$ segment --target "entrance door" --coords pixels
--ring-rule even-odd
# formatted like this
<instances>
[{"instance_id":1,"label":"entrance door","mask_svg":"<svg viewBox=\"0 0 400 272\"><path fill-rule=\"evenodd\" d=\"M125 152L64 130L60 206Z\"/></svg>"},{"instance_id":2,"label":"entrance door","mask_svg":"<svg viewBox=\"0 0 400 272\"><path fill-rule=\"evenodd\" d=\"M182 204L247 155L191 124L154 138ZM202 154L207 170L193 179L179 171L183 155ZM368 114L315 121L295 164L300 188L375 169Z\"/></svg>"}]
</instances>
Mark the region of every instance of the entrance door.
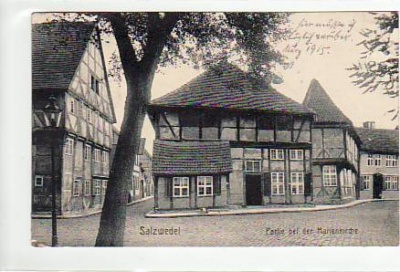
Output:
<instances>
[{"instance_id":1,"label":"entrance door","mask_svg":"<svg viewBox=\"0 0 400 272\"><path fill-rule=\"evenodd\" d=\"M259 175L247 175L246 178L246 205L262 205L262 199L261 180L261 176Z\"/></svg>"},{"instance_id":2,"label":"entrance door","mask_svg":"<svg viewBox=\"0 0 400 272\"><path fill-rule=\"evenodd\" d=\"M373 198L376 199L380 199L382 198L383 182L383 175L379 173L373 175Z\"/></svg>"}]
</instances>

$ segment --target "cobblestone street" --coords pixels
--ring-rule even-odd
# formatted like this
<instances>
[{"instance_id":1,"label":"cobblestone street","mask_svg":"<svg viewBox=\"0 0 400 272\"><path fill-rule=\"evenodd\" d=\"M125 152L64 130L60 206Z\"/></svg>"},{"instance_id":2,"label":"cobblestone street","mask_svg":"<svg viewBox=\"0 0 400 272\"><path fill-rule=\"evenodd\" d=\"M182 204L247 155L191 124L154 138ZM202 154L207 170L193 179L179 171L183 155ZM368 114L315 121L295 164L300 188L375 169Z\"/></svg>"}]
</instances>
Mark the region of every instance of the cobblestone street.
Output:
<instances>
[{"instance_id":1,"label":"cobblestone street","mask_svg":"<svg viewBox=\"0 0 400 272\"><path fill-rule=\"evenodd\" d=\"M226 216L211 216L168 218L144 218L145 213L151 210L153 203L152 199L144 202L128 207L125 237L125 246L399 246L399 213L397 201L372 202L342 209L325 211ZM94 215L85 218L63 219L58 220L59 246L94 246L101 215ZM49 245L51 240L51 219L32 219L32 238ZM176 228L175 235L145 235L150 228L154 229L169 228ZM341 233L332 233L332 229L342 229Z\"/></svg>"}]
</instances>

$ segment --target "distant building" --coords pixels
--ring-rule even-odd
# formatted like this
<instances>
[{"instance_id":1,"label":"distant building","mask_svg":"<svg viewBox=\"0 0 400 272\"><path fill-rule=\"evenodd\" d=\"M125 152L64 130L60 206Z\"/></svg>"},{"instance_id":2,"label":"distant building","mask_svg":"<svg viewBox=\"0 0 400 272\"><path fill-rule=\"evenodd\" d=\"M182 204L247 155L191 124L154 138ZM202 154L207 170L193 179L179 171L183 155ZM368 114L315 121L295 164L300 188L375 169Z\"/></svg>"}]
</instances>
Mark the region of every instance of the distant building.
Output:
<instances>
[{"instance_id":1,"label":"distant building","mask_svg":"<svg viewBox=\"0 0 400 272\"><path fill-rule=\"evenodd\" d=\"M360 153L361 153L360 167L361 177L361 198L373 198L375 193L375 198L384 198L399 197L399 166L398 162L399 150L399 130L377 129L368 125L371 122L365 122L363 128L355 128L362 141Z\"/></svg>"},{"instance_id":2,"label":"distant building","mask_svg":"<svg viewBox=\"0 0 400 272\"><path fill-rule=\"evenodd\" d=\"M334 103L316 79L312 80L303 103L306 106L316 112L316 119L313 124L312 129L312 164L314 199L315 203L339 203L352 200L359 197L359 146L361 142L351 122Z\"/></svg>"},{"instance_id":3,"label":"distant building","mask_svg":"<svg viewBox=\"0 0 400 272\"><path fill-rule=\"evenodd\" d=\"M311 125L315 114L306 107L288 98L231 64L225 63L207 71L176 90L151 102L148 108L148 113L156 133L153 156L153 170L155 189L155 209L207 208L235 205L255 206L259 205L303 203L310 200L312 195L311 180Z\"/></svg>"},{"instance_id":4,"label":"distant building","mask_svg":"<svg viewBox=\"0 0 400 272\"><path fill-rule=\"evenodd\" d=\"M145 197L152 196L154 188L153 184L153 180L151 172L151 155L144 149L145 143L145 139L141 137L139 152L135 157L135 161L133 167L133 172L132 179L129 184L128 189L128 203L145 198ZM119 132L117 128L113 127L111 157L111 161L113 161L115 154L115 150L118 142Z\"/></svg>"},{"instance_id":5,"label":"distant building","mask_svg":"<svg viewBox=\"0 0 400 272\"><path fill-rule=\"evenodd\" d=\"M105 62L99 33L93 23L79 23L59 22L61 23L32 24L32 128L33 132L32 155L32 212L46 212L51 210L51 186L52 182L56 187L57 209L59 214L78 213L84 213L102 208L109 175L112 125L116 121L105 66ZM43 110L50 95L55 96L59 105L63 110L60 122L61 128L57 136L50 136L44 125L45 124ZM55 162L56 180L51 181L51 174L50 137L55 137L58 143L55 153Z\"/></svg>"}]
</instances>

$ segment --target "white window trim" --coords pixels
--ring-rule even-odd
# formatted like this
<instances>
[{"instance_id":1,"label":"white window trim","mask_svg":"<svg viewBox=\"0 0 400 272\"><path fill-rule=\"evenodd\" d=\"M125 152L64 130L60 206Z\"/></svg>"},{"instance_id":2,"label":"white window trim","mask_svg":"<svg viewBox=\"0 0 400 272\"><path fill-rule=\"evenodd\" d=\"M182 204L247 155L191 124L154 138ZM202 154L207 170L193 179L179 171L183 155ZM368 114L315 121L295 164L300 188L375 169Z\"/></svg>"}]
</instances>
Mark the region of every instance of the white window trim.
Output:
<instances>
[{"instance_id":1,"label":"white window trim","mask_svg":"<svg viewBox=\"0 0 400 272\"><path fill-rule=\"evenodd\" d=\"M86 196L90 196L91 194L91 181L89 178L88 180L84 180L84 195Z\"/></svg>"},{"instance_id":2,"label":"white window trim","mask_svg":"<svg viewBox=\"0 0 400 272\"><path fill-rule=\"evenodd\" d=\"M189 195L189 177L173 177L172 189L172 193L173 197L179 198L180 197L188 197ZM175 189L178 188L180 193L177 196L175 193ZM183 189L187 189L187 194L183 195L182 193ZM176 186L175 183L175 181L179 181L179 185ZM188 185L182 185L182 183L186 183Z\"/></svg>"},{"instance_id":3,"label":"white window trim","mask_svg":"<svg viewBox=\"0 0 400 272\"><path fill-rule=\"evenodd\" d=\"M284 150L285 149L271 149L270 152L270 159L273 160L283 160L285 159ZM273 155L274 153L274 157Z\"/></svg>"},{"instance_id":4,"label":"white window trim","mask_svg":"<svg viewBox=\"0 0 400 272\"><path fill-rule=\"evenodd\" d=\"M106 194L107 184L107 180L103 180L102 185L102 195L105 195Z\"/></svg>"},{"instance_id":5,"label":"white window trim","mask_svg":"<svg viewBox=\"0 0 400 272\"><path fill-rule=\"evenodd\" d=\"M385 166L388 167L392 168L394 167L398 167L398 159L396 155L386 155L385 160Z\"/></svg>"},{"instance_id":6,"label":"white window trim","mask_svg":"<svg viewBox=\"0 0 400 272\"><path fill-rule=\"evenodd\" d=\"M95 196L99 196L101 193L101 180L97 179L95 179L94 181L93 179L94 187L93 185L94 190L94 194Z\"/></svg>"},{"instance_id":7,"label":"white window trim","mask_svg":"<svg viewBox=\"0 0 400 272\"><path fill-rule=\"evenodd\" d=\"M338 178L336 166L334 165L324 165L323 168L322 172L323 186L328 187L333 187L337 186L338 182ZM325 172L325 169L329 168L334 168L334 172ZM335 177L334 181L333 178L331 177Z\"/></svg>"},{"instance_id":8,"label":"white window trim","mask_svg":"<svg viewBox=\"0 0 400 272\"><path fill-rule=\"evenodd\" d=\"M245 160L244 163L245 172L253 173L257 173L261 172L261 160ZM247 163L251 163L252 166L251 169L248 169L247 167ZM258 163L259 166L257 170L255 167L255 164Z\"/></svg>"},{"instance_id":9,"label":"white window trim","mask_svg":"<svg viewBox=\"0 0 400 272\"><path fill-rule=\"evenodd\" d=\"M291 196L292 195L304 195L304 172L291 172L290 189ZM292 187L295 187L297 193L293 193ZM301 187L301 191L300 189Z\"/></svg>"},{"instance_id":10,"label":"white window trim","mask_svg":"<svg viewBox=\"0 0 400 272\"><path fill-rule=\"evenodd\" d=\"M101 160L103 164L103 165L107 164L107 152L103 150L101 153Z\"/></svg>"},{"instance_id":11,"label":"white window trim","mask_svg":"<svg viewBox=\"0 0 400 272\"><path fill-rule=\"evenodd\" d=\"M366 191L371 189L372 179L372 175L362 175L363 185L363 190L367 190ZM365 184L369 184L368 185L367 187L369 188L364 188L366 187Z\"/></svg>"},{"instance_id":12,"label":"white window trim","mask_svg":"<svg viewBox=\"0 0 400 272\"><path fill-rule=\"evenodd\" d=\"M289 149L290 159L290 160L297 161L302 161L303 159L304 154L304 150L300 149L291 149L290 151ZM293 155L295 156L292 156Z\"/></svg>"},{"instance_id":13,"label":"white window trim","mask_svg":"<svg viewBox=\"0 0 400 272\"><path fill-rule=\"evenodd\" d=\"M97 148L95 148L94 153L94 159L95 163L99 163L101 160L101 150Z\"/></svg>"},{"instance_id":14,"label":"white window trim","mask_svg":"<svg viewBox=\"0 0 400 272\"><path fill-rule=\"evenodd\" d=\"M35 175L35 187L43 187L44 185L44 176L42 175ZM40 182L40 183L37 182L39 178Z\"/></svg>"},{"instance_id":15,"label":"white window trim","mask_svg":"<svg viewBox=\"0 0 400 272\"><path fill-rule=\"evenodd\" d=\"M285 186L284 182L285 178L284 172L271 172L271 195L280 196L285 195ZM277 192L275 194L273 189L275 184L276 187L277 188ZM279 189L281 184L282 191ZM281 177L281 182L280 180ZM275 180L274 178L275 176Z\"/></svg>"},{"instance_id":16,"label":"white window trim","mask_svg":"<svg viewBox=\"0 0 400 272\"><path fill-rule=\"evenodd\" d=\"M85 143L84 154L84 159L85 161L89 161L91 157L91 151L92 147L90 145L86 144Z\"/></svg>"},{"instance_id":17,"label":"white window trim","mask_svg":"<svg viewBox=\"0 0 400 272\"><path fill-rule=\"evenodd\" d=\"M374 166L375 164L374 158L372 154L367 154L367 166Z\"/></svg>"},{"instance_id":18,"label":"white window trim","mask_svg":"<svg viewBox=\"0 0 400 272\"><path fill-rule=\"evenodd\" d=\"M392 175L388 175L384 177L384 182L385 182L384 186L384 190L391 191L398 191L399 189L399 180L398 176ZM391 184L388 186L387 186L387 184ZM390 187L388 188L386 187Z\"/></svg>"},{"instance_id":19,"label":"white window trim","mask_svg":"<svg viewBox=\"0 0 400 272\"><path fill-rule=\"evenodd\" d=\"M72 187L73 192L72 193L74 197L79 196L80 196L79 187L80 187L79 185L80 181L79 179L75 179L73 182L73 189Z\"/></svg>"},{"instance_id":20,"label":"white window trim","mask_svg":"<svg viewBox=\"0 0 400 272\"><path fill-rule=\"evenodd\" d=\"M213 177L211 176L198 176L197 179L197 196L213 196ZM211 188L211 193L209 194L207 194L207 188ZM203 188L203 194L200 194L200 188ZM202 182L202 178L204 180L204 184L199 184ZM211 180L211 181L209 184L208 182Z\"/></svg>"},{"instance_id":21,"label":"white window trim","mask_svg":"<svg viewBox=\"0 0 400 272\"><path fill-rule=\"evenodd\" d=\"M65 150L65 154L68 155L73 155L74 139L70 138L68 138L66 139Z\"/></svg>"},{"instance_id":22,"label":"white window trim","mask_svg":"<svg viewBox=\"0 0 400 272\"><path fill-rule=\"evenodd\" d=\"M382 166L382 156L380 155L375 155L375 162L374 166Z\"/></svg>"}]
</instances>

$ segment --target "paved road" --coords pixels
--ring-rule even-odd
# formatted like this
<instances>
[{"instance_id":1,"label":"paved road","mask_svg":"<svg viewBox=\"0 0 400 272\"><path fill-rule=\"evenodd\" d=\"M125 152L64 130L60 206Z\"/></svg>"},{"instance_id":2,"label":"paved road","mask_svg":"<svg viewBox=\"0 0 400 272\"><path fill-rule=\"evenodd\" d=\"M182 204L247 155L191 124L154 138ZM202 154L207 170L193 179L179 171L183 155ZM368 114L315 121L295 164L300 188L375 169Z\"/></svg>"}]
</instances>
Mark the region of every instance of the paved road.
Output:
<instances>
[{"instance_id":1,"label":"paved road","mask_svg":"<svg viewBox=\"0 0 400 272\"><path fill-rule=\"evenodd\" d=\"M374 202L343 209L326 211L291 213L224 216L215 216L171 218L145 218L144 214L152 208L152 200L151 200L128 207L125 237L125 246L399 246L399 213L397 201ZM61 246L93 246L95 242L100 216L96 215L85 218L65 219L59 219L59 242ZM32 238L50 245L51 231L51 219L32 219ZM169 228L168 235L144 235L140 233L147 233L150 228L156 229Z\"/></svg>"}]
</instances>

